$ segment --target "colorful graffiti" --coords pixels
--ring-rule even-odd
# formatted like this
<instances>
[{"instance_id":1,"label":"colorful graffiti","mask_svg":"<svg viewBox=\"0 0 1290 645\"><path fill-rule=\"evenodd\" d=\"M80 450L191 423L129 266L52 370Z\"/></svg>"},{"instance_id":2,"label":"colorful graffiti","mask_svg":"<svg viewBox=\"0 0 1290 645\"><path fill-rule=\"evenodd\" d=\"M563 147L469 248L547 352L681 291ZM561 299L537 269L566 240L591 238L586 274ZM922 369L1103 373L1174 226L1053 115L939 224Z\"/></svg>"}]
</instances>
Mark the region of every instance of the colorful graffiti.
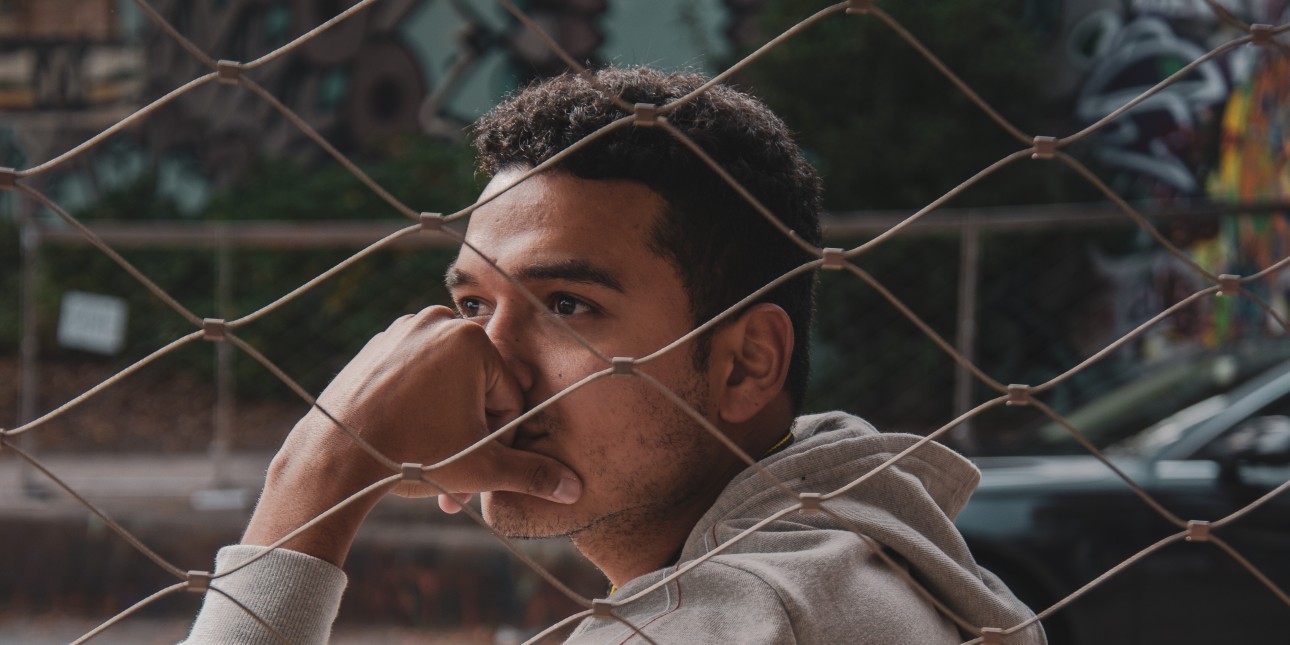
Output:
<instances>
[{"instance_id":1,"label":"colorful graffiti","mask_svg":"<svg viewBox=\"0 0 1290 645\"><path fill-rule=\"evenodd\" d=\"M1112 187L1122 196L1162 207L1204 202L1250 205L1287 203L1290 193L1290 62L1273 49L1245 46L1206 61L1120 117L1093 140L1093 154ZM1088 124L1114 112L1134 97L1187 66L1213 48L1240 35L1199 2L1140 2L1112 7L1085 5L1087 11L1068 29L1066 54L1086 72L1075 84L1072 101L1078 122ZM1159 224L1170 240L1210 272L1251 275L1290 253L1290 222L1284 212L1264 211L1255 214L1234 212L1219 222L1172 221ZM1095 252L1092 263L1110 288L1114 322L1107 335L1120 335L1205 285L1183 262L1148 243L1142 252L1118 258ZM1219 298L1200 302L1151 331L1137 349L1143 358L1161 357L1181 348L1210 348L1278 332L1279 326L1250 299ZM1283 273L1247 287L1282 316L1290 315L1290 276ZM1280 24L1290 17L1290 2L1274 1L1227 8L1246 21Z\"/></svg>"},{"instance_id":2,"label":"colorful graffiti","mask_svg":"<svg viewBox=\"0 0 1290 645\"><path fill-rule=\"evenodd\" d=\"M1098 137L1097 156L1102 164L1113 171L1117 192L1127 197L1163 200L1197 196L1203 191L1204 152L1222 106L1230 90L1230 65L1226 59L1210 59L1145 100L1102 130ZM1097 59L1076 100L1076 115L1081 123L1091 123L1108 115L1201 56L1210 48L1181 34L1166 18L1145 14L1122 25L1114 21L1104 22L1112 32L1105 54Z\"/></svg>"},{"instance_id":3,"label":"colorful graffiti","mask_svg":"<svg viewBox=\"0 0 1290 645\"><path fill-rule=\"evenodd\" d=\"M1245 83L1235 89L1229 97L1222 122L1218 167L1210 178L1207 194L1217 202L1242 204L1284 204L1290 201L1290 59L1270 54ZM1222 249L1215 252L1215 269L1241 275L1249 275L1265 269L1290 253L1290 223L1284 210L1256 214L1238 213L1227 216L1212 244ZM1249 335L1271 322L1261 310L1244 300L1223 299L1216 303L1213 334L1218 341ZM1281 272L1249 287L1267 300L1282 317L1290 315L1290 275Z\"/></svg>"},{"instance_id":4,"label":"colorful graffiti","mask_svg":"<svg viewBox=\"0 0 1290 645\"><path fill-rule=\"evenodd\" d=\"M247 75L347 155L377 148L391 136L418 133L445 139L462 139L465 126L526 77L562 69L564 63L500 5L459 0L392 0L370 6ZM0 119L0 126L28 133L23 157L42 161L76 145L134 110L211 70L125 0L0 0ZM326 154L303 131L255 93L211 85L167 103L140 125L92 152L84 163L45 175L42 188L58 202L74 210L121 186L122 168L151 169L161 177L157 191L174 202L186 216L198 212L210 194L230 185L256 157L326 159ZM217 59L252 61L354 4L357 0L153 0L149 5L201 49ZM575 58L595 62L603 39L599 22L608 8L604 1L528 0L518 4ZM16 166L14 159L0 157L0 166ZM44 118L50 110L58 110L58 119Z\"/></svg>"}]
</instances>

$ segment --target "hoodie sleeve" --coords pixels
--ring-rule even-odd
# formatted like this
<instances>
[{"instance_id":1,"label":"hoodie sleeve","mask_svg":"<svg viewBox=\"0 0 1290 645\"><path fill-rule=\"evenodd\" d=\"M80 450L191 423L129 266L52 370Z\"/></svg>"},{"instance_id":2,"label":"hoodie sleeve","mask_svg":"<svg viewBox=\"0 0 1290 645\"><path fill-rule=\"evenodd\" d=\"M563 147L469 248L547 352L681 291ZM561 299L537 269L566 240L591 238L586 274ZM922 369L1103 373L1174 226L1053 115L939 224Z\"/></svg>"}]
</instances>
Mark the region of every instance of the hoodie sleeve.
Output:
<instances>
[{"instance_id":1,"label":"hoodie sleeve","mask_svg":"<svg viewBox=\"0 0 1290 645\"><path fill-rule=\"evenodd\" d=\"M189 636L181 645L231 644L240 645L277 645L282 641L246 612L251 611L271 625L292 644L325 644L328 640L332 624L337 614L347 579L340 569L322 560L297 552L279 548L234 573L213 580ZM223 548L217 555L215 575L218 576L259 553L263 547L237 545ZM235 599L242 607L229 600Z\"/></svg>"}]
</instances>

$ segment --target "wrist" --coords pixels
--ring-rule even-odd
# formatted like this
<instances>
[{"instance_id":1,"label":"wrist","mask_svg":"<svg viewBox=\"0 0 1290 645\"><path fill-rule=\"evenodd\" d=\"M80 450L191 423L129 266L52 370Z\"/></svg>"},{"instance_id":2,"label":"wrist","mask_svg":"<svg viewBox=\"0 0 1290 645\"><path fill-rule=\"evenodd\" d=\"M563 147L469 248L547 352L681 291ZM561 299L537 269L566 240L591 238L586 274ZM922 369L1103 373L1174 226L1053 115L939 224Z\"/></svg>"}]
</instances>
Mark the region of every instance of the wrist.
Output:
<instances>
[{"instance_id":1,"label":"wrist","mask_svg":"<svg viewBox=\"0 0 1290 645\"><path fill-rule=\"evenodd\" d=\"M264 546L274 543L325 513L332 512L283 543L283 547L319 558L341 567L360 525L390 486L386 486L351 499L359 491L392 474L341 434L339 441L350 446L354 451L337 451L314 446L312 450L301 450L287 443L270 464L262 494L242 539L242 544Z\"/></svg>"}]
</instances>

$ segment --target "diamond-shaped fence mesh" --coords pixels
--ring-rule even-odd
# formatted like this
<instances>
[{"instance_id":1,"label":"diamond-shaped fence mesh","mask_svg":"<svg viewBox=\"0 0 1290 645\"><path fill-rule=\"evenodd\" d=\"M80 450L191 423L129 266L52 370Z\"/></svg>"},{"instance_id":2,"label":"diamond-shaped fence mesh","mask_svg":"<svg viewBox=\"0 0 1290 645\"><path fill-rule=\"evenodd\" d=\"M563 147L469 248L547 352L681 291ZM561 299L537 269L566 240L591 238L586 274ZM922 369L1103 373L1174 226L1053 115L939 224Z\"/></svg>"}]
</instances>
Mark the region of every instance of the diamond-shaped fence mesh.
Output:
<instances>
[{"instance_id":1,"label":"diamond-shaped fence mesh","mask_svg":"<svg viewBox=\"0 0 1290 645\"><path fill-rule=\"evenodd\" d=\"M41 270L74 290L80 280L111 274L122 283L138 326L124 365L104 363L98 371L42 374L41 379L65 381L44 398L24 405L43 411L2 432L2 454L27 463L22 485L70 496L94 516L97 548L131 553L122 566L151 568L159 582L143 588L110 588L112 615L76 642L121 628L164 598L189 592L220 593L202 562L173 556L176 525L118 523L112 499L94 500L92 463L74 458L79 453L98 454L161 414L174 430L154 446L156 462L182 463L196 473L232 481L248 475L226 457L230 445L272 449L306 408L319 406L313 396L363 340L396 315L442 301L442 269L465 240L459 225L496 194L454 211L450 204L417 202L388 189L342 154L306 119L257 80L261 67L300 48L325 57L350 34L401 16L359 2L266 54L254 50L265 34L241 33L245 60L220 59L141 0L136 2L161 38L171 39L183 54L157 63L197 71L155 101L57 156L19 168L0 168L0 187L12 200L49 209L67 226ZM1224 530L1283 495L1290 482L1281 481L1227 515L1198 517L1175 514L1173 500L1157 498L1057 410L1079 388L1098 390L1098 370L1121 350L1149 354L1154 335L1183 332L1204 307L1249 307L1264 326L1288 327L1264 286L1290 262L1284 255L1248 262L1250 270L1232 275L1180 248L1173 227L1151 221L1066 150L1146 102L1217 56L1244 46L1290 56L1289 25L1243 24L1216 2L1206 2L1238 35L1177 69L1163 80L1074 133L1024 132L999 114L918 40L918 25L899 25L876 2L850 0L808 17L714 79L718 83L772 49L794 47L796 35L819 21L871 21L891 30L1015 141L1014 150L935 202L873 230L833 230L824 249L798 242L814 258L775 282L815 270L823 273L820 361L882 360L883 347L917 346L877 382L839 379L812 390L820 407L847 401L889 427L923 433L926 441L948 438L966 423L977 426L976 436L1008 441L1004 408L1024 408L1082 446L1137 495L1136 514L1153 514L1167 530L1103 568L1104 574L1036 609L1038 620L1059 620L1065 609L1180 542L1197 542L1241 568L1276 601L1290 607L1287 591L1224 538ZM229 110L274 115L285 123L264 145L318 145L361 184L364 195L407 217L406 225L345 232L320 226L315 239L271 242L272 230L154 228L168 242L141 244L146 227L114 236L111 227L88 226L41 190L42 176L78 160L120 130L163 113L162 108L204 87L220 85ZM1096 215L1134 228L1159 251L1161 280L1170 280L1172 297L1146 304L1118 302L1089 268L1108 264L1089 252L1073 258L1042 250L1022 259L1009 248L1044 249L1054 239L1093 235L1080 225L1027 232L1008 219L968 216L947 226L938 210L944 202L1003 168L1018 164L1044 164L1076 173L1115 206ZM687 563L644 592L593 601L594 585L562 558L497 537L484 551L497 572L463 576L430 560L350 564L356 579L371 578L370 588L415 588L417 602L433 607L446 578L461 577L504 604L538 592L483 590L511 579L515 567L533 571L548 603L537 616L551 625L530 642L587 617L620 621L644 642L653 642L646 627L623 619L619 609L701 566L721 549ZM648 356L608 357L556 315L549 320L603 365L557 397L605 378L636 378L653 387L733 451L790 502L778 515L819 512L852 529L899 576L978 643L1002 643L1031 624L976 625L957 615L846 518L830 509L830 500L871 480L921 446L922 441L838 490L799 495L775 479L676 394L639 368L734 314L737 305ZM383 454L337 420L334 430L365 446L389 473L332 510L357 504L379 488L405 479L434 483L435 471L540 413L542 404L441 464L407 464L401 455ZM654 128L675 137L704 161L708 154L669 123L667 115L691 96L666 105L634 105L610 95L622 113L609 129ZM6 591L39 599L43 584L74 577L103 559L70 552L64 563L36 562L11 577L26 588ZM1100 323L1117 336L1110 345L1053 347L1063 338L1096 339L1087 317L1054 332L1071 302L1098 312L1138 307L1137 314L1108 317ZM542 47L576 74L588 72L520 9L502 0L535 47ZM830 299L863 300L871 318L850 322L829 318ZM974 293L976 334L962 338L962 290ZM280 286L271 301L240 300L247 282ZM798 239L717 165L707 161L772 224ZM1012 298L1041 265L1049 287ZM408 596L370 594L354 604L387 607ZM185 376L215 368L224 376L214 386ZM262 274L242 275L231 269L254 255ZM829 348L868 346L869 357L840 356ZM218 397L249 398L233 411L219 412ZM149 408L147 390L183 403ZM6 548L41 535L6 532ZM286 394L298 401L291 406L257 404ZM939 259L933 262L910 261L913 246ZM948 295L938 303L914 300L920 291ZM209 556L219 544L214 541L185 547ZM480 621L515 611L503 607L483 610ZM1020 356L1044 355L1019 375ZM212 294L187 288L193 282L219 285ZM943 394L933 400L902 401L928 391ZM763 521L725 544L733 544L760 530ZM524 174L528 178L559 162L555 158ZM511 276L503 275L532 300L537 298ZM572 152L603 135L599 132L569 148ZM482 526L483 519L469 506L465 514ZM188 457L209 448L210 461ZM332 255L297 250L322 247ZM216 413L214 437L206 429Z\"/></svg>"}]
</instances>

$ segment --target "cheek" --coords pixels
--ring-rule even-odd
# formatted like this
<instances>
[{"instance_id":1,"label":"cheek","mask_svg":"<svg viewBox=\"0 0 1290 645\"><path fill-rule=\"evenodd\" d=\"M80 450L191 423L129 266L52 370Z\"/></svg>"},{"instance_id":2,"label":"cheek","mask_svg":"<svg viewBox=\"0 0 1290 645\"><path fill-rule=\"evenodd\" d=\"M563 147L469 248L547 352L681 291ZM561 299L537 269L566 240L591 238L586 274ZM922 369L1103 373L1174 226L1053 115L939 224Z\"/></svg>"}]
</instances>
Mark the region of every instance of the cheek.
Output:
<instances>
[{"instance_id":1,"label":"cheek","mask_svg":"<svg viewBox=\"0 0 1290 645\"><path fill-rule=\"evenodd\" d=\"M653 437L657 436L658 414L660 409L673 406L639 378L628 376L606 376L582 386L559 402L562 411L561 416L568 432L566 449L589 469L596 472L620 469L635 461L651 458L642 452L642 448L653 444Z\"/></svg>"},{"instance_id":2,"label":"cheek","mask_svg":"<svg viewBox=\"0 0 1290 645\"><path fill-rule=\"evenodd\" d=\"M567 332L559 330L556 337L547 337L547 341L541 344L540 352L531 357L533 366L541 374L550 385L551 392L555 393L585 378L589 375L603 370L609 366L592 354L587 348L568 336Z\"/></svg>"},{"instance_id":3,"label":"cheek","mask_svg":"<svg viewBox=\"0 0 1290 645\"><path fill-rule=\"evenodd\" d=\"M579 460L582 467L594 471L605 470L605 464L614 463L621 469L633 462L660 458L658 452L693 446L696 434L706 436L707 432L679 405L643 377L627 375L606 375L581 385L561 397L555 405L565 435L563 442L569 458ZM690 354L679 350L637 368L648 374L697 411L700 416L708 417L708 389L704 375L693 371ZM588 375L605 369L603 363L580 348L552 357L546 368L548 390L544 398L554 396Z\"/></svg>"},{"instance_id":4,"label":"cheek","mask_svg":"<svg viewBox=\"0 0 1290 645\"><path fill-rule=\"evenodd\" d=\"M636 414L638 407L635 403L640 397L640 381L632 377L608 375L583 384L563 397L560 403L566 419L575 426L578 434L589 440L620 433L610 429L630 425L637 420ZM578 373L579 378L588 372L584 370ZM571 377L569 381L577 380Z\"/></svg>"}]
</instances>

